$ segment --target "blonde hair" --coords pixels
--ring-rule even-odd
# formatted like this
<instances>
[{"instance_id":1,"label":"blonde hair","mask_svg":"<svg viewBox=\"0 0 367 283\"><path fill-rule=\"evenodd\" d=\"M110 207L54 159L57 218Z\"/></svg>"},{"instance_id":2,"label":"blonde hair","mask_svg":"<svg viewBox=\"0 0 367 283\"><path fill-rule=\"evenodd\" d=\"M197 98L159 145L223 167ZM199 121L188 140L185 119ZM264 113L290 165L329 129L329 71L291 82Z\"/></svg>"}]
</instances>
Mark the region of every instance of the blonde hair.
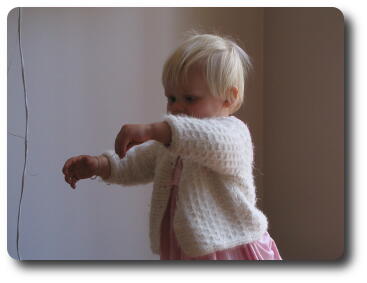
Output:
<instances>
[{"instance_id":1,"label":"blonde hair","mask_svg":"<svg viewBox=\"0 0 367 283\"><path fill-rule=\"evenodd\" d=\"M242 49L232 40L228 38L213 34L200 34L196 32L191 32L187 38L170 56L165 62L162 75L162 83L166 89L168 86L175 87L186 81L188 71L191 66L196 63L200 64L204 71L208 86L212 95L226 99L233 103L231 109L232 113L238 110L243 105L245 84L251 66L251 62L249 57L246 52ZM237 99L234 102L229 90L233 87L237 87L238 91Z\"/></svg>"}]
</instances>

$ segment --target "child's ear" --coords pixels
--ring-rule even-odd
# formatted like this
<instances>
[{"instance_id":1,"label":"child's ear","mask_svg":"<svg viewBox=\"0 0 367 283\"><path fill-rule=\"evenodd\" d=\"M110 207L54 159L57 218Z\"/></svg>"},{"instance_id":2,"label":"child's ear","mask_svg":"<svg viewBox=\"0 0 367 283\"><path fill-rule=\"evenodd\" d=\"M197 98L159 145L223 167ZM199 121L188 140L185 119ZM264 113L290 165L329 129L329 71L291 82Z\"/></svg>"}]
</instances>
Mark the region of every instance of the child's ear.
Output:
<instances>
[{"instance_id":1,"label":"child's ear","mask_svg":"<svg viewBox=\"0 0 367 283\"><path fill-rule=\"evenodd\" d=\"M225 100L224 105L225 107L229 107L237 100L238 96L238 88L236 87L230 87L227 91L226 95L227 99Z\"/></svg>"}]
</instances>

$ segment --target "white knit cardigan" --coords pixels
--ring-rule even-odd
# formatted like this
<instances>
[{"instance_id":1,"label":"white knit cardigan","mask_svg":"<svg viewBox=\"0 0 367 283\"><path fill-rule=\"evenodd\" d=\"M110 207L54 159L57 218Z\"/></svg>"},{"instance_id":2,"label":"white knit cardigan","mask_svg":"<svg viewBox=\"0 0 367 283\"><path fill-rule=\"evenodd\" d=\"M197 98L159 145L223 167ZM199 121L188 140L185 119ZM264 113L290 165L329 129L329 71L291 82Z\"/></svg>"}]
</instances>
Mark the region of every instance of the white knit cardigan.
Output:
<instances>
[{"instance_id":1,"label":"white knit cardigan","mask_svg":"<svg viewBox=\"0 0 367 283\"><path fill-rule=\"evenodd\" d=\"M178 243L185 254L192 257L200 256L254 241L259 240L267 230L268 224L267 218L256 206L256 195L253 174L253 147L250 133L246 124L234 116L209 118L195 118L183 115L165 115L164 120L170 125L172 134L170 146L166 146L156 141L149 141L131 148L122 160L114 151L107 151L103 153L109 160L111 167L111 176L103 181L109 184L120 184L125 186L148 183L154 181L150 211L150 233L151 249L153 253L159 254L160 248L160 227L168 203L170 192L170 180L177 156L182 157L183 167L179 184L177 207L173 225Z\"/></svg>"}]
</instances>

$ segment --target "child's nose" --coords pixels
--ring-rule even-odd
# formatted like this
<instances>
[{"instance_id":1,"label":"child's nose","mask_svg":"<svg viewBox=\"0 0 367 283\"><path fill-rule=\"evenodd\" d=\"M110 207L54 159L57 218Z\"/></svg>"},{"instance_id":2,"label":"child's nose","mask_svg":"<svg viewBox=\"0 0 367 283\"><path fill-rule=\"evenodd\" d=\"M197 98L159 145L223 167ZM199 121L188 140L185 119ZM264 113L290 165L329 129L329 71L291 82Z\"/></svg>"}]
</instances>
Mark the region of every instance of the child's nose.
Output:
<instances>
[{"instance_id":1,"label":"child's nose","mask_svg":"<svg viewBox=\"0 0 367 283\"><path fill-rule=\"evenodd\" d=\"M185 112L185 108L182 102L175 102L171 107L171 113L175 115L176 114L184 114Z\"/></svg>"}]
</instances>

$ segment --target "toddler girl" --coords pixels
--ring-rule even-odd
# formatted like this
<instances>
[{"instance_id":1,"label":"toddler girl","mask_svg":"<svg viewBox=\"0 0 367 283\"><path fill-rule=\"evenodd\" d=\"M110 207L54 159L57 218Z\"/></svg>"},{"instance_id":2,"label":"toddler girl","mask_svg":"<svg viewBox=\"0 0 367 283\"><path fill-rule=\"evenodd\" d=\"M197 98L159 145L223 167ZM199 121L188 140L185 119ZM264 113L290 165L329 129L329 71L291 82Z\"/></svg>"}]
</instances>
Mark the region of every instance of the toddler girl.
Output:
<instances>
[{"instance_id":1,"label":"toddler girl","mask_svg":"<svg viewBox=\"0 0 367 283\"><path fill-rule=\"evenodd\" d=\"M276 244L267 232L268 224L266 216L256 207L256 198L253 174L253 146L248 126L231 114L239 109L243 101L245 81L250 65L249 56L233 41L216 35L206 34L193 34L169 57L164 66L162 80L167 100L167 114L161 122L149 124L127 124L122 127L115 140L115 151L108 151L98 156L83 155L70 158L66 162L63 169L65 180L75 190L77 180L98 176L106 183L120 184L126 186L154 182L151 201L150 220L150 237L152 253L160 254L161 260L281 260Z\"/></svg>"}]
</instances>

